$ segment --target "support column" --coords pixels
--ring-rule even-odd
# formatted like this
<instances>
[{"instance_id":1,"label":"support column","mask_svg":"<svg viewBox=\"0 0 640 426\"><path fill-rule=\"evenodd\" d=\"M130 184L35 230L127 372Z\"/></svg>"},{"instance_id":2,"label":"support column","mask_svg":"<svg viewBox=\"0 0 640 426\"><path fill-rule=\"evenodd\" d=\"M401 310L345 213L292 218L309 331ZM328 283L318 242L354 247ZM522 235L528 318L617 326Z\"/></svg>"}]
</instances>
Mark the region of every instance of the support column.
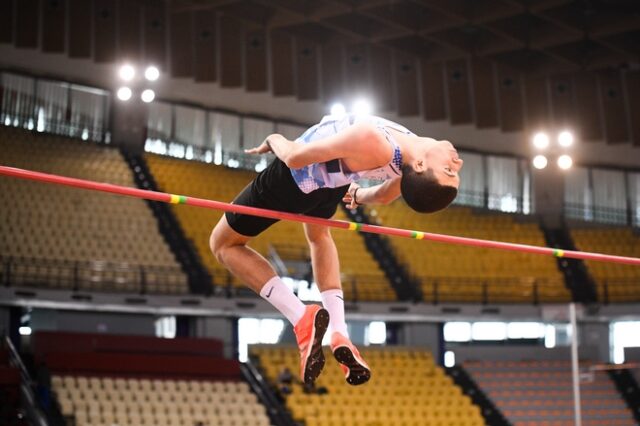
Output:
<instances>
[{"instance_id":1,"label":"support column","mask_svg":"<svg viewBox=\"0 0 640 426\"><path fill-rule=\"evenodd\" d=\"M202 318L196 318L194 322L194 337L199 338L213 338L221 340L224 345L224 356L227 358L237 358L237 322L235 319L222 317L206 317Z\"/></svg>"}]
</instances>

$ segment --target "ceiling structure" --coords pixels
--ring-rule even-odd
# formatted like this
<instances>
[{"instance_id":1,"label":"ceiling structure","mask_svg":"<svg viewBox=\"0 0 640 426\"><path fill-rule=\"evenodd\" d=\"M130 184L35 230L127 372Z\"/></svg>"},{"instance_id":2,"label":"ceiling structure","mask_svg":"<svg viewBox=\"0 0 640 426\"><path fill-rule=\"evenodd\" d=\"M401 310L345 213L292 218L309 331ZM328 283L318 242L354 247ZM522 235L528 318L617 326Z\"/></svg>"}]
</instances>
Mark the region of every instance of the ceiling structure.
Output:
<instances>
[{"instance_id":1,"label":"ceiling structure","mask_svg":"<svg viewBox=\"0 0 640 426\"><path fill-rule=\"evenodd\" d=\"M448 121L453 125L474 125L480 129L497 128L504 132L532 131L544 127L571 127L586 141L640 145L640 0L0 0L0 43L9 43L20 49L39 49L46 53L62 53L71 58L90 59L99 64L116 64L128 61L157 65L169 76L201 83L216 83L221 88L241 88L250 93L267 93L275 97L292 97L301 101L319 101L325 104L365 94L372 96L378 112L392 112L401 117L420 117L428 122Z\"/></svg>"},{"instance_id":2,"label":"ceiling structure","mask_svg":"<svg viewBox=\"0 0 640 426\"><path fill-rule=\"evenodd\" d=\"M640 2L631 0L333 0L173 0L172 5L175 11L212 9L238 17L255 28L280 29L317 42L370 43L404 51L428 62L446 61L470 56L485 57L529 73L556 73L600 69L610 67L637 67L640 63Z\"/></svg>"}]
</instances>

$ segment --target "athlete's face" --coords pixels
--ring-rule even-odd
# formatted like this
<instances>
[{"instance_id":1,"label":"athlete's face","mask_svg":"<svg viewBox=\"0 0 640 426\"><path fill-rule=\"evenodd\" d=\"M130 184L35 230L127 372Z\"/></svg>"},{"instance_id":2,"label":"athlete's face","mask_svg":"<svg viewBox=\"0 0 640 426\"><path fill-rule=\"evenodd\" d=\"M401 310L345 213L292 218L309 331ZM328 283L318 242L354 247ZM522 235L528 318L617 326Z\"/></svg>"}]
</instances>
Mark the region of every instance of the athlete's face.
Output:
<instances>
[{"instance_id":1,"label":"athlete's face","mask_svg":"<svg viewBox=\"0 0 640 426\"><path fill-rule=\"evenodd\" d=\"M463 161L459 156L457 151L451 143L445 140L439 141L431 139L425 141L424 157L424 164L427 169L431 168L440 184L457 188L459 187L460 181L459 172L463 165Z\"/></svg>"}]
</instances>

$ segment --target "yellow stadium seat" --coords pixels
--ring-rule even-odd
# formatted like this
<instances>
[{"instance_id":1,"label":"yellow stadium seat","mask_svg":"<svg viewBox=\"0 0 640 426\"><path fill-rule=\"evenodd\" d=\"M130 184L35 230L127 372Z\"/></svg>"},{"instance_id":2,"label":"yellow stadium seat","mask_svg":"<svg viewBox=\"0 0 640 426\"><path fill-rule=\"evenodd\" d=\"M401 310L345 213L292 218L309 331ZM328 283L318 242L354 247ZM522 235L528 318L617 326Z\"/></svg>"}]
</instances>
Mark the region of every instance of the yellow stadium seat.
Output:
<instances>
[{"instance_id":1,"label":"yellow stadium seat","mask_svg":"<svg viewBox=\"0 0 640 426\"><path fill-rule=\"evenodd\" d=\"M594 261L585 261L587 268L596 281L599 300L605 302L628 302L640 300L640 269L636 266ZM596 227L591 226L582 228L576 225L571 234L575 244L579 250L634 257L640 257L640 237L637 232L630 228L614 227Z\"/></svg>"},{"instance_id":2,"label":"yellow stadium seat","mask_svg":"<svg viewBox=\"0 0 640 426\"><path fill-rule=\"evenodd\" d=\"M180 277L172 287L172 292L188 293L186 277L158 229L156 220L152 212L143 200L2 177L0 181L0 195L11 200L10 207L2 210L0 218L0 256L16 258L16 284L42 286L54 288L73 288L75 276L81 278L81 290L140 292L139 272L141 267L151 270L160 267L172 270L170 275ZM3 154L3 165L135 187L133 172L117 149L62 137L42 135L2 126L0 130L0 149ZM80 271L77 275L73 272L76 265Z\"/></svg>"},{"instance_id":3,"label":"yellow stadium seat","mask_svg":"<svg viewBox=\"0 0 640 426\"><path fill-rule=\"evenodd\" d=\"M325 387L327 394L305 394L298 383L292 384L292 393L286 396L286 403L295 420L308 425L368 425L372 426L417 425L485 425L480 412L444 372L435 364L431 355L427 351L404 348L386 348L382 349L363 349L362 354L372 368L372 379L363 386L353 387L346 384L341 370L329 361L316 383L316 388ZM286 367L291 371L297 371L299 360L296 348L255 345L250 348L250 353L258 358L264 368L267 378L276 386L278 373Z\"/></svg>"},{"instance_id":4,"label":"yellow stadium seat","mask_svg":"<svg viewBox=\"0 0 640 426\"><path fill-rule=\"evenodd\" d=\"M398 257L421 282L424 300L428 302L521 303L544 302L562 302L570 300L570 296L554 258L498 250L466 247L441 243L398 238L391 238L391 244ZM545 239L536 224L521 222L512 215L486 212L476 213L470 208L454 206L435 214L426 215L413 212L401 199L389 205L367 208L369 216L386 226L459 236L545 246Z\"/></svg>"}]
</instances>

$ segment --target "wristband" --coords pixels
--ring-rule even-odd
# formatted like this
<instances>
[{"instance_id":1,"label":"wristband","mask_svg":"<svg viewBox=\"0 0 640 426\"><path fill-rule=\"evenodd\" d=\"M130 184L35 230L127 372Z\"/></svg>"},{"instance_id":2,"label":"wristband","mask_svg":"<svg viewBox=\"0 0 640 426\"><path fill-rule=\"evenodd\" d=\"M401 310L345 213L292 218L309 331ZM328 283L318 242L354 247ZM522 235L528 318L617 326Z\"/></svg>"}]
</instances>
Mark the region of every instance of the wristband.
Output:
<instances>
[{"instance_id":1,"label":"wristband","mask_svg":"<svg viewBox=\"0 0 640 426\"><path fill-rule=\"evenodd\" d=\"M359 203L358 204L357 197L357 191L361 188L357 187L359 188L355 188L353 195L353 199L354 203L358 206L363 205Z\"/></svg>"}]
</instances>

